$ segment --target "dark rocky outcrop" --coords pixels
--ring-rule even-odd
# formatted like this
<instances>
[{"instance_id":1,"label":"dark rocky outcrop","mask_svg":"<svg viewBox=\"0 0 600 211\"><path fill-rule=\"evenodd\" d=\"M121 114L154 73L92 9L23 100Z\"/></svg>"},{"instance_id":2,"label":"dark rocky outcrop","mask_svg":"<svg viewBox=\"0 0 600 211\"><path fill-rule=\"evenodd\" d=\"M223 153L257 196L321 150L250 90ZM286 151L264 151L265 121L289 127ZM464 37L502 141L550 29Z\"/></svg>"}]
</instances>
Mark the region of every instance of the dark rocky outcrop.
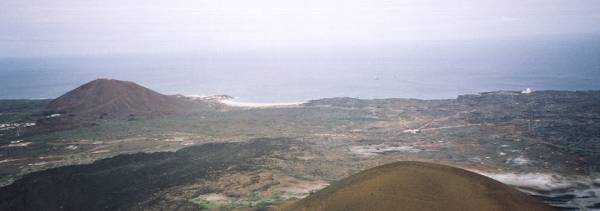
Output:
<instances>
[{"instance_id":1,"label":"dark rocky outcrop","mask_svg":"<svg viewBox=\"0 0 600 211\"><path fill-rule=\"evenodd\" d=\"M200 179L208 179L212 176L218 175L223 169L234 169L238 172L258 168L260 164L257 159L285 146L286 140L278 140L265 139L251 141L247 143L231 143L209 144L185 148L176 152L164 152L148 154L142 153L127 155L121 155L85 165L67 166L30 174L8 186L0 188L0 210L123 210L167 209L164 207L157 207L152 201L160 200L161 196L160 192L176 186L189 184ZM194 208L184 199L178 202L169 202L172 206Z\"/></svg>"}]
</instances>

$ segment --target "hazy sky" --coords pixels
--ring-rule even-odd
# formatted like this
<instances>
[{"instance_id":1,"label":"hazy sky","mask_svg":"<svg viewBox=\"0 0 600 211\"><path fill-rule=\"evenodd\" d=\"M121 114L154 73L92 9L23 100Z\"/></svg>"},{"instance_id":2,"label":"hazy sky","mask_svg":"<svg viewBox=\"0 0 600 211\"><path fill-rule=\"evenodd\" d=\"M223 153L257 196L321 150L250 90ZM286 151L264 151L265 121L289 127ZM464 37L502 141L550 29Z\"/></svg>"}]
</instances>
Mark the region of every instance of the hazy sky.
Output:
<instances>
[{"instance_id":1,"label":"hazy sky","mask_svg":"<svg viewBox=\"0 0 600 211\"><path fill-rule=\"evenodd\" d=\"M600 35L600 0L499 0L493 1L471 0L410 0L406 1L396 0L216 0L212 1L194 0L21 0L0 0L0 57L15 56L83 55L147 52L164 53L232 49L242 50L304 48L317 48L341 46L362 46L387 45L404 42L436 40L489 40L528 39L540 37L584 35Z\"/></svg>"}]
</instances>

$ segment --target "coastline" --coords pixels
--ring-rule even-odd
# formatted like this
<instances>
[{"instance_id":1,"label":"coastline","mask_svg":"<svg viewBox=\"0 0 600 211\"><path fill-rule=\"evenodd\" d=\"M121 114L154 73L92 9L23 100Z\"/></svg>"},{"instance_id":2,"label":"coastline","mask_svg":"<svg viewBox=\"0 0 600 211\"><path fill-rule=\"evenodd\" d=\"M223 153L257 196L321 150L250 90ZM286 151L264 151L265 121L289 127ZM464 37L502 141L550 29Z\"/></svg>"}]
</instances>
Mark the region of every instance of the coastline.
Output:
<instances>
[{"instance_id":1,"label":"coastline","mask_svg":"<svg viewBox=\"0 0 600 211\"><path fill-rule=\"evenodd\" d=\"M219 102L229 106L236 107L257 108L263 108L284 107L292 107L299 106L307 102L298 102L278 103L266 103L248 102L244 102L236 101L229 99L225 99L227 100L219 100Z\"/></svg>"},{"instance_id":2,"label":"coastline","mask_svg":"<svg viewBox=\"0 0 600 211\"><path fill-rule=\"evenodd\" d=\"M209 96L203 95L190 95L174 95L177 96L181 96L193 99L216 102L229 106L233 107L254 108L263 108L286 107L291 107L300 106L300 105L308 102L309 101L289 102L268 103L258 102L244 102L233 100L236 98L229 95L213 95Z\"/></svg>"}]
</instances>

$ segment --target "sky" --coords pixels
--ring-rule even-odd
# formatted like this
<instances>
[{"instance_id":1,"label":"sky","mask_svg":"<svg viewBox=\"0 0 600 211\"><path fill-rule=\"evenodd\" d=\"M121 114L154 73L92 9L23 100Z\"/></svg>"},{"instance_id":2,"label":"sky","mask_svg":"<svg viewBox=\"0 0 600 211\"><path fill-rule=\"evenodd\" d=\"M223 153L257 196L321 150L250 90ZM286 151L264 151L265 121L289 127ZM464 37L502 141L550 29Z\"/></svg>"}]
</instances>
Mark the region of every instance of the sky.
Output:
<instances>
[{"instance_id":1,"label":"sky","mask_svg":"<svg viewBox=\"0 0 600 211\"><path fill-rule=\"evenodd\" d=\"M94 55L140 53L172 53L208 51L253 50L330 48L354 46L383 46L409 42L449 41L535 39L547 37L600 35L600 0L458 0L454 1L440 0L289 0L217 0L213 1L195 0L85 0L0 0L0 57L37 57L75 55Z\"/></svg>"}]
</instances>

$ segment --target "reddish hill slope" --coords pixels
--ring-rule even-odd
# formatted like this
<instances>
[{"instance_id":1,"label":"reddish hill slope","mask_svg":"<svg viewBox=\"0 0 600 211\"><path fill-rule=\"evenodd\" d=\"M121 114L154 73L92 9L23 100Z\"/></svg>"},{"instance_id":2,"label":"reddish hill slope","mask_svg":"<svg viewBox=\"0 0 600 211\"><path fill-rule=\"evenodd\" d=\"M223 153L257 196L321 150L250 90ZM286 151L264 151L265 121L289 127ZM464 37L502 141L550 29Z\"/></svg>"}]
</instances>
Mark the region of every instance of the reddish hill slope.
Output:
<instances>
[{"instance_id":1,"label":"reddish hill slope","mask_svg":"<svg viewBox=\"0 0 600 211\"><path fill-rule=\"evenodd\" d=\"M487 177L471 172L457 168L443 165L419 162L398 162L373 168L359 173L337 182L326 188L282 209L284 210L329 211L375 210L382 211L388 210L433 211L445 210L450 211L466 211L497 210L516 211L555 210L528 195L508 186Z\"/></svg>"},{"instance_id":2,"label":"reddish hill slope","mask_svg":"<svg viewBox=\"0 0 600 211\"><path fill-rule=\"evenodd\" d=\"M132 82L108 79L97 79L81 86L61 96L49 103L46 109L49 112L64 113L99 115L105 114L112 115L126 115L133 114L137 115L152 114L165 114L178 112L187 110L193 107L195 103L185 99L161 94Z\"/></svg>"}]
</instances>

